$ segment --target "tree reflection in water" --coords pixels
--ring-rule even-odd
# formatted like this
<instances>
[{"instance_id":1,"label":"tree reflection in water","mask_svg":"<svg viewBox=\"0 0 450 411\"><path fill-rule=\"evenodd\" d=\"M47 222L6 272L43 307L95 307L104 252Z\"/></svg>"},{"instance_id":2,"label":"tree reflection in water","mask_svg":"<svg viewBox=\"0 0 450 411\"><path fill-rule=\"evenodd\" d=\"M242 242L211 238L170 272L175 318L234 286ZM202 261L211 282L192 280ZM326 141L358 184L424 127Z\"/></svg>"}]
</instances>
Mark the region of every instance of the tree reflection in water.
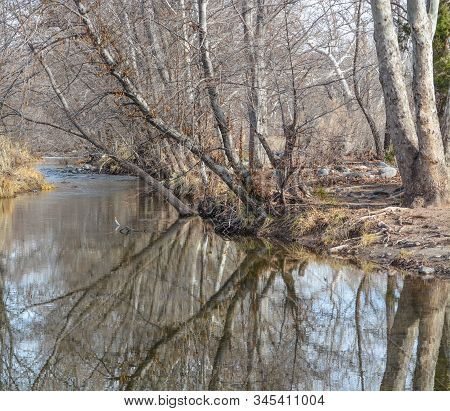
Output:
<instances>
[{"instance_id":1,"label":"tree reflection in water","mask_svg":"<svg viewBox=\"0 0 450 411\"><path fill-rule=\"evenodd\" d=\"M70 390L135 389L166 390L237 389L312 390L435 389L448 389L449 320L448 285L445 281L389 276L382 273L369 273L332 261L322 261L302 250L279 250L256 243L227 241L215 235L208 226L196 219L178 220L154 199L140 199L127 181L122 190L96 190L80 196L75 192L46 194L32 199L25 197L14 200L14 208L0 216L2 243L0 270L0 389ZM114 217L146 231L125 236L113 230Z\"/></svg>"},{"instance_id":2,"label":"tree reflection in water","mask_svg":"<svg viewBox=\"0 0 450 411\"><path fill-rule=\"evenodd\" d=\"M386 369L381 386L381 390L404 390L413 349L417 339L417 355L413 379L413 390L433 390L435 383L435 372L440 348L442 344L441 355L444 359L448 359L448 325L444 328L444 324L448 302L448 283L432 279L426 280L419 278L409 277L405 279L394 321L388 335L387 356ZM442 389L445 385L445 378L448 390L448 361L447 364L447 372L436 374L436 387ZM446 320L448 324L448 314Z\"/></svg>"}]
</instances>

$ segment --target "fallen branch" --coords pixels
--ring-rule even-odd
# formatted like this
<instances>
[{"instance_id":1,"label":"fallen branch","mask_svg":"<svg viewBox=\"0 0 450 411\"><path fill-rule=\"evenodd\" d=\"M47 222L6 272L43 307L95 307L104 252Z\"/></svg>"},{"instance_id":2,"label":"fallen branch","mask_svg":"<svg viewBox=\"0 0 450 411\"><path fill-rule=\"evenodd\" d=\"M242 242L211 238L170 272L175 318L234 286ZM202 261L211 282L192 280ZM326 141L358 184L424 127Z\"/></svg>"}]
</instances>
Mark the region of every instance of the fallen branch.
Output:
<instances>
[{"instance_id":1,"label":"fallen branch","mask_svg":"<svg viewBox=\"0 0 450 411\"><path fill-rule=\"evenodd\" d=\"M356 221L363 221L371 219L389 213L394 213L399 211L408 210L408 208L389 206L372 214L365 216L361 217Z\"/></svg>"}]
</instances>

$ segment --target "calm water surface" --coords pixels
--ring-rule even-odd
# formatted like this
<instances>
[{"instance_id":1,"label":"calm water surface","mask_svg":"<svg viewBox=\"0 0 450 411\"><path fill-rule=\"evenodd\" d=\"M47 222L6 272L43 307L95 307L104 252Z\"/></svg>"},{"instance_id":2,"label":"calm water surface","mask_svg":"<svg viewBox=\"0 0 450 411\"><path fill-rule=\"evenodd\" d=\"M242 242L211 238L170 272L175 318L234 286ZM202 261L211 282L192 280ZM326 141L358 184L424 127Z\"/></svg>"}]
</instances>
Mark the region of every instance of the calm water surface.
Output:
<instances>
[{"instance_id":1,"label":"calm water surface","mask_svg":"<svg viewBox=\"0 0 450 411\"><path fill-rule=\"evenodd\" d=\"M322 260L299 250L288 254L254 243L228 241L214 234L209 226L196 219L181 221L165 205L154 198L140 197L137 179L129 177L65 174L54 166L44 165L43 170L57 186L53 192L26 195L0 202L0 388L10 390L106 390L129 389L158 390L252 389L265 390L314 390L449 389L449 284L443 280L421 279L368 272L334 261ZM139 231L128 233L116 230L115 220Z\"/></svg>"}]
</instances>

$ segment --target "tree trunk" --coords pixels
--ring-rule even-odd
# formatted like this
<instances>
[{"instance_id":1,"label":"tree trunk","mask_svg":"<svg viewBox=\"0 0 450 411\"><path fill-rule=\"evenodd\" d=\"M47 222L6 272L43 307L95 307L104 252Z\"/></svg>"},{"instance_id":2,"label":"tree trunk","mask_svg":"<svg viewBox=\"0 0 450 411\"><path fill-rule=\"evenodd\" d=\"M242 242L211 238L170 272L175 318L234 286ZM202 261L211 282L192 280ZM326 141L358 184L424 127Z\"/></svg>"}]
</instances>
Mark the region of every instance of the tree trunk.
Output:
<instances>
[{"instance_id":1,"label":"tree trunk","mask_svg":"<svg viewBox=\"0 0 450 411\"><path fill-rule=\"evenodd\" d=\"M187 91L187 98L190 105L192 109L192 131L193 137L198 143L198 137L195 136L195 106L194 85L192 73L192 63L190 45L188 35L188 23L187 19L186 10L185 0L180 0L179 5L180 5L182 24L182 40L186 74L188 84ZM207 187L209 181L204 162L202 161L200 165L200 175L202 179L203 184Z\"/></svg>"},{"instance_id":2,"label":"tree trunk","mask_svg":"<svg viewBox=\"0 0 450 411\"><path fill-rule=\"evenodd\" d=\"M260 145L261 135L265 139L267 135L267 116L268 112L267 107L266 71L265 49L266 29L266 7L265 0L256 0L257 6L256 12L255 45L255 49L257 73L255 77L255 84L254 89L257 94L259 116L257 118L257 126L256 135L257 139L256 144L256 151L259 161L263 162L264 149L261 142Z\"/></svg>"},{"instance_id":3,"label":"tree trunk","mask_svg":"<svg viewBox=\"0 0 450 411\"><path fill-rule=\"evenodd\" d=\"M444 144L444 149L447 167L450 167L450 85L447 97L446 104L442 120L441 128L443 144Z\"/></svg>"},{"instance_id":4,"label":"tree trunk","mask_svg":"<svg viewBox=\"0 0 450 411\"><path fill-rule=\"evenodd\" d=\"M225 154L232 168L239 174L245 185L249 186L250 180L250 175L240 161L234 148L230 131L225 113L220 105L218 92L215 82L213 66L210 58L209 45L207 30L207 0L198 0L199 37L199 41L200 57L203 69L204 76L212 110L220 132L223 144Z\"/></svg>"},{"instance_id":5,"label":"tree trunk","mask_svg":"<svg viewBox=\"0 0 450 411\"><path fill-rule=\"evenodd\" d=\"M360 42L361 31L360 29L362 0L360 0L357 7L356 27L355 42L355 49L353 61L353 87L356 100L370 128L374 142L375 146L376 154L378 159L383 159L384 155L384 150L386 149L382 144L381 136L375 121L373 117L364 104L360 91L357 78L357 66Z\"/></svg>"},{"instance_id":6,"label":"tree trunk","mask_svg":"<svg viewBox=\"0 0 450 411\"><path fill-rule=\"evenodd\" d=\"M426 8L426 2L422 0L408 0L408 17L412 30L413 56L413 91L416 113L416 128L418 136L419 150L419 157L417 163L418 178L416 180L417 191L423 192L426 203L436 205L447 204L449 200L449 184L441 133L437 111L433 75L433 50L432 46L437 18L437 10L439 1L430 0L430 12Z\"/></svg>"},{"instance_id":7,"label":"tree trunk","mask_svg":"<svg viewBox=\"0 0 450 411\"><path fill-rule=\"evenodd\" d=\"M154 24L152 20L152 12L146 8L148 8L146 0L141 0L140 4L142 13L144 26L146 31L147 37L149 41L151 53L154 59L157 70L159 74L161 80L165 88L167 88L170 82L170 75L168 71L164 62L163 52L161 48L154 28Z\"/></svg>"},{"instance_id":8,"label":"tree trunk","mask_svg":"<svg viewBox=\"0 0 450 411\"><path fill-rule=\"evenodd\" d=\"M264 0L257 0L256 11L256 20L253 14L254 4L250 4L248 0L243 0L242 5L242 17L244 28L244 39L247 55L247 60L248 64L247 75L249 79L248 105L249 125L249 166L250 170L262 167L261 155L261 151L258 135L265 135L265 90L263 90L263 74L261 69L262 63L262 41L265 33L264 20Z\"/></svg>"},{"instance_id":9,"label":"tree trunk","mask_svg":"<svg viewBox=\"0 0 450 411\"><path fill-rule=\"evenodd\" d=\"M413 91L417 113L417 119L413 117L409 104L407 90L404 78L397 37L393 24L390 0L371 0L374 23L374 34L379 62L380 78L385 100L387 120L405 190L404 202L406 206L429 205L442 205L448 202L449 191L447 170L444 164L443 146L438 128L434 96L431 54L432 50L432 22L427 25L428 35L424 31L423 13L418 5L419 1L407 1L412 26L414 47L414 84Z\"/></svg>"}]
</instances>

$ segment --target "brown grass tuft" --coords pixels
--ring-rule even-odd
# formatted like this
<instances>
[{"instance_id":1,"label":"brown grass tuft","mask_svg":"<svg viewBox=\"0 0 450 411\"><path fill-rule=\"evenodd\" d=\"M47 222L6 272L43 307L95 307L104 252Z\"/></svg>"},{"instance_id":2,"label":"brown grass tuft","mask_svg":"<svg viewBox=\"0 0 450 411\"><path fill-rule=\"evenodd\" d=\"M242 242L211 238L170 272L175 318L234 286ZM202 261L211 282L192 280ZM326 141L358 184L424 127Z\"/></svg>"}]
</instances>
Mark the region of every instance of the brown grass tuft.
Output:
<instances>
[{"instance_id":1,"label":"brown grass tuft","mask_svg":"<svg viewBox=\"0 0 450 411\"><path fill-rule=\"evenodd\" d=\"M9 198L25 192L47 190L51 189L51 185L47 184L42 175L34 169L33 165L34 159L26 149L13 142L6 137L0 136L0 198Z\"/></svg>"},{"instance_id":2,"label":"brown grass tuft","mask_svg":"<svg viewBox=\"0 0 450 411\"><path fill-rule=\"evenodd\" d=\"M361 246L366 247L370 246L374 244L378 241L379 237L376 233L375 233L366 232L362 233L360 241Z\"/></svg>"},{"instance_id":3,"label":"brown grass tuft","mask_svg":"<svg viewBox=\"0 0 450 411\"><path fill-rule=\"evenodd\" d=\"M329 228L339 226L349 219L349 213L347 209L337 208L323 210L314 208L299 216L294 223L293 230L298 235L302 235L320 233L328 229Z\"/></svg>"}]
</instances>

